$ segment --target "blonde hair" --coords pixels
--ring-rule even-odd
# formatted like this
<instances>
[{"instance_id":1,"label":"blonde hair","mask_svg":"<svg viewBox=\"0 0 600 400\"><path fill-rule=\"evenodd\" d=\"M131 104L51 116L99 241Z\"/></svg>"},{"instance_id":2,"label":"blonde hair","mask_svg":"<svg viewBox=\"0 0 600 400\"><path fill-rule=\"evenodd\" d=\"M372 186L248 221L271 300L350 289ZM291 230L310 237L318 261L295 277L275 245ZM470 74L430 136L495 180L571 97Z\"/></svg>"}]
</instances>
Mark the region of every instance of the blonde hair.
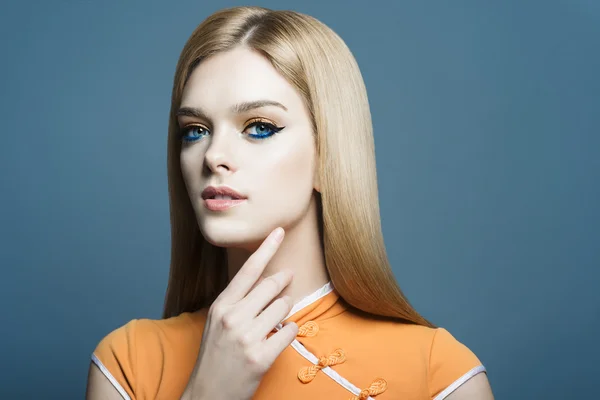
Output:
<instances>
[{"instance_id":1,"label":"blonde hair","mask_svg":"<svg viewBox=\"0 0 600 400\"><path fill-rule=\"evenodd\" d=\"M357 309L373 315L396 318L408 323L434 327L413 309L397 284L388 261L381 229L372 123L365 86L357 63L344 41L327 26L311 16L288 10L272 10L261 7L234 7L220 10L210 16L196 28L182 50L175 73L169 122L168 147L168 175L171 225L171 266L163 314L165 318L197 310L210 305L227 284L227 270L225 249L211 245L202 236L185 187L180 167L181 142L178 137L176 112L179 107L184 86L191 72L205 58L240 45L256 50L267 58L275 68L301 95L311 115L319 163L320 196L318 196L320 229L327 269L334 287L345 302Z\"/></svg>"}]
</instances>

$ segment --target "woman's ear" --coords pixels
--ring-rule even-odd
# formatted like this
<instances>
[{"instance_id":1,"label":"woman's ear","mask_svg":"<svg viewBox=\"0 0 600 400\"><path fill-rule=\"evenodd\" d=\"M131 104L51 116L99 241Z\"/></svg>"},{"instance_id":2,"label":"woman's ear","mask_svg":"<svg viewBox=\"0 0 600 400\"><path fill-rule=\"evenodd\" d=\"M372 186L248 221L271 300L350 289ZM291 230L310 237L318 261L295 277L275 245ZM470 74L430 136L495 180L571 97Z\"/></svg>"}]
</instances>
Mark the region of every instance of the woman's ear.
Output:
<instances>
[{"instance_id":1,"label":"woman's ear","mask_svg":"<svg viewBox=\"0 0 600 400\"><path fill-rule=\"evenodd\" d=\"M321 192L320 179L320 175L318 171L317 169L314 175L314 185L313 183L314 190L315 190L320 193Z\"/></svg>"}]
</instances>

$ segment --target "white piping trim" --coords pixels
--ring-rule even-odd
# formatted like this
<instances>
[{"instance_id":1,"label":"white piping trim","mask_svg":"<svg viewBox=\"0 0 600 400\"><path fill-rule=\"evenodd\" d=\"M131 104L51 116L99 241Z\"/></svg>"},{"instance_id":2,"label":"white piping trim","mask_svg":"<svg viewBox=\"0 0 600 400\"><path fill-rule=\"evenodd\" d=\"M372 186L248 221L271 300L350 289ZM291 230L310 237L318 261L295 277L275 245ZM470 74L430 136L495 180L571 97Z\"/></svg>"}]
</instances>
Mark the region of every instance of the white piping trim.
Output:
<instances>
[{"instance_id":1,"label":"white piping trim","mask_svg":"<svg viewBox=\"0 0 600 400\"><path fill-rule=\"evenodd\" d=\"M302 309L308 306L333 291L333 286L331 280L319 289L305 297L295 304L284 320L287 319Z\"/></svg>"},{"instance_id":2,"label":"white piping trim","mask_svg":"<svg viewBox=\"0 0 600 400\"><path fill-rule=\"evenodd\" d=\"M482 372L487 372L483 364L473 368L465 374L451 384L437 396L433 400L442 400L446 398L450 394L472 377Z\"/></svg>"},{"instance_id":3,"label":"white piping trim","mask_svg":"<svg viewBox=\"0 0 600 400\"><path fill-rule=\"evenodd\" d=\"M361 391L361 390L346 379L339 375L336 371L329 367L325 367L320 370L347 390L351 392L354 396L359 396ZM295 340L290 344L297 352L313 364L317 366L319 361L317 357L308 351L301 343ZM375 399L370 396L366 399L371 400Z\"/></svg>"},{"instance_id":4,"label":"white piping trim","mask_svg":"<svg viewBox=\"0 0 600 400\"><path fill-rule=\"evenodd\" d=\"M98 366L101 371L109 380L125 400L132 400L127 393L109 371L98 358L93 352L92 357L92 361Z\"/></svg>"}]
</instances>

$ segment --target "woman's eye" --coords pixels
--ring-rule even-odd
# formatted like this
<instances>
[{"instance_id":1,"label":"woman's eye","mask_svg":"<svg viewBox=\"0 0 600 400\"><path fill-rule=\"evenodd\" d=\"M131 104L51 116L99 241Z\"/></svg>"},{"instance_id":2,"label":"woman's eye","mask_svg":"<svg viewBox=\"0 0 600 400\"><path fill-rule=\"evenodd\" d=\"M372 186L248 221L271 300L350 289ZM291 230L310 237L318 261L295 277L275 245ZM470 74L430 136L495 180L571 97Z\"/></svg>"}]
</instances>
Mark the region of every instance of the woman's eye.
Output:
<instances>
[{"instance_id":1,"label":"woman's eye","mask_svg":"<svg viewBox=\"0 0 600 400\"><path fill-rule=\"evenodd\" d=\"M194 125L183 127L180 131L182 140L189 142L192 142L200 139L209 132L206 129L200 126Z\"/></svg>"},{"instance_id":2,"label":"woman's eye","mask_svg":"<svg viewBox=\"0 0 600 400\"><path fill-rule=\"evenodd\" d=\"M247 134L252 138L259 139L264 139L269 137L282 130L285 127L278 127L272 124L266 122L259 121L251 123L245 130L255 131Z\"/></svg>"},{"instance_id":3,"label":"woman's eye","mask_svg":"<svg viewBox=\"0 0 600 400\"><path fill-rule=\"evenodd\" d=\"M248 125L244 131L248 136L254 139L265 139L282 130L285 127L278 127L270 123L262 121L257 121ZM204 127L197 125L189 125L180 129L180 135L182 140L186 142L194 142L201 139L205 136L209 134L209 131Z\"/></svg>"}]
</instances>

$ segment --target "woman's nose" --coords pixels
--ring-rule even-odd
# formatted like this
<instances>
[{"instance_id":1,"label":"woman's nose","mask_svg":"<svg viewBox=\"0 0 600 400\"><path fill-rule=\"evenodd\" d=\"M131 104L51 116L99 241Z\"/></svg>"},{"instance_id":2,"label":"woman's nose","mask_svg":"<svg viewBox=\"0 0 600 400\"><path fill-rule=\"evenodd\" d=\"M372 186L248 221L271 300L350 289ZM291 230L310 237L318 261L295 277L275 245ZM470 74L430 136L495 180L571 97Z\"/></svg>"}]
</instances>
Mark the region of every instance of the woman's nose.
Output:
<instances>
[{"instance_id":1,"label":"woman's nose","mask_svg":"<svg viewBox=\"0 0 600 400\"><path fill-rule=\"evenodd\" d=\"M234 150L232 140L236 136L234 135L220 134L222 135L214 135L210 137L210 143L205 154L205 166L213 173L234 172L236 169L233 159Z\"/></svg>"}]
</instances>

